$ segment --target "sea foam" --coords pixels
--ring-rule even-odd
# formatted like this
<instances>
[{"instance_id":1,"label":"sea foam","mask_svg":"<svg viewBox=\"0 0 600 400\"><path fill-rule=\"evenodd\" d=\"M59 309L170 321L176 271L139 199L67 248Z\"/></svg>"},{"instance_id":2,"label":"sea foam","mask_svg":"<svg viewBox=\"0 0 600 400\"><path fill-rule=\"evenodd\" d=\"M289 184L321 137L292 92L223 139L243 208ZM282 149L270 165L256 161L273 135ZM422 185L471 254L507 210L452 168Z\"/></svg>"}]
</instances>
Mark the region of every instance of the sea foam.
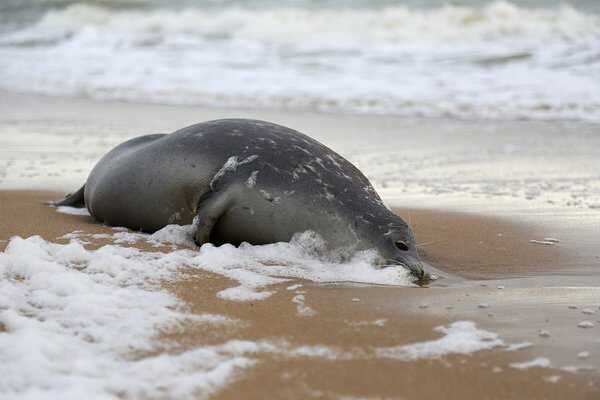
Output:
<instances>
[{"instance_id":1,"label":"sea foam","mask_svg":"<svg viewBox=\"0 0 600 400\"><path fill-rule=\"evenodd\" d=\"M447 6L425 9L396 6L369 8L337 8L280 6L251 8L237 5L180 9L156 8L122 9L79 4L47 11L38 22L0 35L0 89L152 102L227 107L259 107L304 109L324 111L503 119L572 119L600 121L600 91L598 55L600 48L600 17L568 6L549 8L524 8L501 0L481 7Z\"/></svg>"},{"instance_id":2,"label":"sea foam","mask_svg":"<svg viewBox=\"0 0 600 400\"><path fill-rule=\"evenodd\" d=\"M262 300L275 293L267 288L294 278L322 283L354 282L387 285L413 286L412 279L408 271L402 268L380 268L374 265L375 253L369 250L358 252L350 259L343 262L335 253L328 251L322 238L313 232L308 231L294 236L290 242L281 242L265 245L252 245L244 242L238 247L228 244L217 246L207 243L195 251L183 254L185 265L223 276L237 282L238 286L227 288L217 294L219 298L237 301ZM157 246L162 244L169 243L192 248L196 247L193 241L193 226L170 225L150 235L137 232L119 231L112 234L95 234L71 233L63 238L85 243L94 239L111 239L117 243L131 244L140 241L145 241Z\"/></svg>"},{"instance_id":3,"label":"sea foam","mask_svg":"<svg viewBox=\"0 0 600 400\"><path fill-rule=\"evenodd\" d=\"M131 352L143 354L161 349L161 345L153 339L160 329L182 323L219 324L235 322L225 317L192 314L173 296L157 288L158 282L173 276L185 253L144 253L136 249L108 246L90 252L75 242L65 245L51 243L35 236L27 239L13 237L0 257L0 354L1 392L7 396L34 398L105 398L118 395L133 398L148 398L188 396L201 389L206 395L214 392L231 379L235 370L250 366L253 362L243 356L224 353L216 349L200 348L177 354L162 353L158 355L130 357Z\"/></svg>"},{"instance_id":4,"label":"sea foam","mask_svg":"<svg viewBox=\"0 0 600 400\"><path fill-rule=\"evenodd\" d=\"M14 236L0 256L0 389L5 396L36 399L49 398L187 398L193 395L204 399L217 392L238 378L243 371L256 365L258 354L289 358L316 358L332 360L369 359L374 357L399 358L404 361L456 353L464 354L496 346L501 342L494 334L477 329L472 322L458 322L436 330L444 336L438 340L387 349L358 348L346 349L322 345L293 345L282 339L263 341L234 340L178 351L170 344L156 339L160 332L184 324L198 324L216 327L226 324L236 329L239 321L221 315L192 313L184 304L159 284L184 277L181 267L199 268L233 278L255 301L258 288L285 280L270 275L305 278L318 281L357 280L368 277L367 282L402 283L398 276L381 274L356 261L343 267L307 259L305 251L298 243L263 246L220 247L202 246L200 252L184 249L167 252L148 252L133 248L107 245L95 250L87 250L79 243L55 244L34 235L26 239ZM178 230L171 226L159 235L165 240L179 241L186 233L186 226ZM299 317L315 316L315 312L304 304L305 298L296 297ZM266 260L277 268L268 270ZM86 236L76 232L71 238ZM300 236L295 242L309 240Z\"/></svg>"},{"instance_id":5,"label":"sea foam","mask_svg":"<svg viewBox=\"0 0 600 400\"><path fill-rule=\"evenodd\" d=\"M503 345L503 342L496 333L478 329L473 321L458 321L446 326L436 327L436 331L445 335L442 338L430 341L393 347L383 347L376 350L379 357L397 359L408 361L413 360L439 358L446 355L453 354L467 354L496 347Z\"/></svg>"}]
</instances>

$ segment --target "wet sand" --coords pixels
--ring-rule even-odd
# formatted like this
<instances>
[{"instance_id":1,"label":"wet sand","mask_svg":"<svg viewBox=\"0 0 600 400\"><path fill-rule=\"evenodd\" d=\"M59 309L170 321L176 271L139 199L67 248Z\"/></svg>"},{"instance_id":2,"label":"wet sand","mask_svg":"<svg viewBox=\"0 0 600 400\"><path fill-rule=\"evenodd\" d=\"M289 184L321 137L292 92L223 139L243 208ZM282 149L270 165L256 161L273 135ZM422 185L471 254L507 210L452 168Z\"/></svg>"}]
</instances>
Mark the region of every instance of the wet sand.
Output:
<instances>
[{"instance_id":1,"label":"wet sand","mask_svg":"<svg viewBox=\"0 0 600 400\"><path fill-rule=\"evenodd\" d=\"M486 279L524 276L556 270L564 270L567 265L592 262L594 255L590 252L573 256L567 250L569 246L557 245L537 245L529 241L535 238L542 238L549 235L542 230L537 230L530 226L524 226L508 219L474 214L426 209L396 209L397 213L410 223L414 230L418 240L420 254L427 259L429 263L442 269L446 272L473 279Z\"/></svg>"},{"instance_id":2,"label":"wet sand","mask_svg":"<svg viewBox=\"0 0 600 400\"><path fill-rule=\"evenodd\" d=\"M258 364L240 374L238 379L215 397L225 399L304 398L427 398L504 399L508 398L595 399L600 395L600 375L598 371L572 373L558 369L572 364L600 367L599 328L577 329L577 323L584 318L580 311L583 306L600 311L600 289L587 284L588 278L578 273L578 266L594 262L596 249L571 254L565 243L576 239L577 231L573 230L572 237L561 236L562 245L546 246L531 244L528 239L542 237L546 231L508 218L484 217L472 214L412 208L395 210L412 223L425 260L436 268L442 277L428 288L389 287L349 284L328 285L305 282L291 282L275 286L276 294L265 300L241 303L219 300L215 293L236 284L223 277L205 272L189 271L176 282L165 282L164 287L185 302L192 313L213 312L243 321L232 327L181 326L161 334L160 340L172 344L167 351L174 352L231 339L282 340L294 345L329 345L344 351L368 354L346 360L300 357L292 359L275 355L257 354ZM61 197L63 193L34 191L0 191L0 249L11 236L40 235L48 240L61 242L58 237L76 230L92 233L111 233L110 228L96 224L90 217L62 214L44 205L44 201ZM506 343L531 342L532 347L513 352L498 348L463 356L450 356L432 360L404 361L376 358L368 353L375 347L401 345L439 338L434 327L465 319L475 321L478 327L498 333ZM318 312L312 317L298 316L292 298L298 292L285 289L293 283L299 283L306 296L306 304ZM520 370L509 367L510 363L527 361L540 356L549 358L557 369L539 368ZM592 354L585 362L577 359L577 353L585 349ZM577 281L567 287L561 284L563 274ZM538 335L539 329L547 330L552 335L545 339ZM556 376L560 377L557 383L548 382ZM374 322L385 320L383 326ZM599 312L592 319L600 319Z\"/></svg>"},{"instance_id":3,"label":"wet sand","mask_svg":"<svg viewBox=\"0 0 600 400\"><path fill-rule=\"evenodd\" d=\"M295 346L327 345L353 355L348 360L256 354L257 364L239 374L216 398L337 398L600 399L600 255L597 244L600 233L600 218L593 202L598 180L586 172L597 163L597 127L586 124L405 119L379 116L332 115L268 110L221 110L47 97L0 92L0 186L25 190L0 190L0 250L11 236L41 235L45 239L64 243L60 236L78 230L88 233L114 233L110 228L96 224L91 217L61 214L42 204L80 186L94 162L115 144L138 134L170 131L203 120L235 116L265 119L300 129L342 153L364 170L395 209L414 228L423 258L440 278L427 288L393 287L351 284L319 284L295 280L268 288L277 292L264 301L240 302L218 300L216 293L238 283L212 273L186 269L180 278L162 285L188 305L190 313L215 313L238 319L234 326L186 325L163 331L158 339L169 346L163 351L176 352L235 339L283 341ZM432 360L402 361L374 357L373 348L421 342L441 337L433 328L461 320L475 321L478 328L498 333L505 343L531 342L531 347L509 353L502 348ZM554 368L514 369L509 364L538 358L547 357ZM302 292L316 316L300 317L292 298ZM578 184L576 193L562 190L563 178ZM553 246L530 243L548 237L560 239ZM591 330L576 327L583 319L597 322ZM574 373L560 368L574 366L596 369ZM94 248L110 243L109 239L92 241L87 247ZM139 242L135 246L154 251L155 247ZM576 357L582 350L590 353L588 360ZM596 311L594 315L582 315L583 307ZM294 283L303 284L298 290L286 289ZM540 329L549 333L548 337L539 336ZM33 187L52 191L30 191Z\"/></svg>"}]
</instances>

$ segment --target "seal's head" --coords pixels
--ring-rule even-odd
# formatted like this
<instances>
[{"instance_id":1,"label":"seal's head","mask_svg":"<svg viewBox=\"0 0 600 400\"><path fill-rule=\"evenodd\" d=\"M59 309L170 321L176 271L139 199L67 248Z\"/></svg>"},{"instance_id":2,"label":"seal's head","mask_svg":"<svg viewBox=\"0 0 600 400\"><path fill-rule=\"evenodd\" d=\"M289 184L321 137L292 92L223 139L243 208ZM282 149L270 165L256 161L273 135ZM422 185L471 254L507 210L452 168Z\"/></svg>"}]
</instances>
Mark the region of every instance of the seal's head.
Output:
<instances>
[{"instance_id":1,"label":"seal's head","mask_svg":"<svg viewBox=\"0 0 600 400\"><path fill-rule=\"evenodd\" d=\"M382 259L382 265L387 266L400 266L405 268L411 272L415 277L418 282L427 282L427 275L420 260L417 250L415 239L411 229L402 219L398 218L384 226L385 230L377 244L377 248Z\"/></svg>"}]
</instances>

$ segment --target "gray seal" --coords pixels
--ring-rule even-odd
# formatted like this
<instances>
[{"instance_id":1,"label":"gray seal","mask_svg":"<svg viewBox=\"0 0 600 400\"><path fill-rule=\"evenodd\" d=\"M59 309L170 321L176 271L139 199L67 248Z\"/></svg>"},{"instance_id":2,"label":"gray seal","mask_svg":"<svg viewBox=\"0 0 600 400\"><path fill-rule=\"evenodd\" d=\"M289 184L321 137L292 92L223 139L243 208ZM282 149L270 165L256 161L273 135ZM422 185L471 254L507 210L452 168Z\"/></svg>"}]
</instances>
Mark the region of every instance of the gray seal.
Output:
<instances>
[{"instance_id":1,"label":"gray seal","mask_svg":"<svg viewBox=\"0 0 600 400\"><path fill-rule=\"evenodd\" d=\"M298 232L313 231L323 238L328 249L351 255L360 250L375 249L379 256L377 263L383 266L402 266L408 269L420 280L425 276L422 264L419 260L413 233L407 223L388 209L365 176L347 160L319 142L295 130L269 122L245 119L222 119L195 124L170 134L155 134L138 137L120 144L104 156L93 169L83 187L55 205L86 207L95 219L109 225L124 226L134 230L153 232L171 224L195 224L195 242L199 245L208 242L216 244L230 243L236 245L241 243L264 244L290 240Z\"/></svg>"}]
</instances>

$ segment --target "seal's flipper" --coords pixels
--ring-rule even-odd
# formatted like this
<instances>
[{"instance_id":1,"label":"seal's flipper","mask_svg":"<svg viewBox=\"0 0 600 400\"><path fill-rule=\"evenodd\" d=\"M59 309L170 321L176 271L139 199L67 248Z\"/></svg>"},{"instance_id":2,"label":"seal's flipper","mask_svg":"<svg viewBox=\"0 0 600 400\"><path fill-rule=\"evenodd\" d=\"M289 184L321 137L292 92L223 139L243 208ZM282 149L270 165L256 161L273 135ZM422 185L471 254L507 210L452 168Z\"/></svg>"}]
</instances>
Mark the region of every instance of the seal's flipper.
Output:
<instances>
[{"instance_id":1,"label":"seal's flipper","mask_svg":"<svg viewBox=\"0 0 600 400\"><path fill-rule=\"evenodd\" d=\"M226 211L229 205L224 194L218 194L214 192L210 192L202 197L197 208L197 215L195 220L196 230L194 237L195 244L200 246L210 241L210 235L215 225L224 212Z\"/></svg>"},{"instance_id":2,"label":"seal's flipper","mask_svg":"<svg viewBox=\"0 0 600 400\"><path fill-rule=\"evenodd\" d=\"M63 200L54 202L50 202L46 203L57 207L60 206L66 206L78 208L82 208L85 207L84 193L85 189L85 183L79 190L74 193L67 195Z\"/></svg>"}]
</instances>

